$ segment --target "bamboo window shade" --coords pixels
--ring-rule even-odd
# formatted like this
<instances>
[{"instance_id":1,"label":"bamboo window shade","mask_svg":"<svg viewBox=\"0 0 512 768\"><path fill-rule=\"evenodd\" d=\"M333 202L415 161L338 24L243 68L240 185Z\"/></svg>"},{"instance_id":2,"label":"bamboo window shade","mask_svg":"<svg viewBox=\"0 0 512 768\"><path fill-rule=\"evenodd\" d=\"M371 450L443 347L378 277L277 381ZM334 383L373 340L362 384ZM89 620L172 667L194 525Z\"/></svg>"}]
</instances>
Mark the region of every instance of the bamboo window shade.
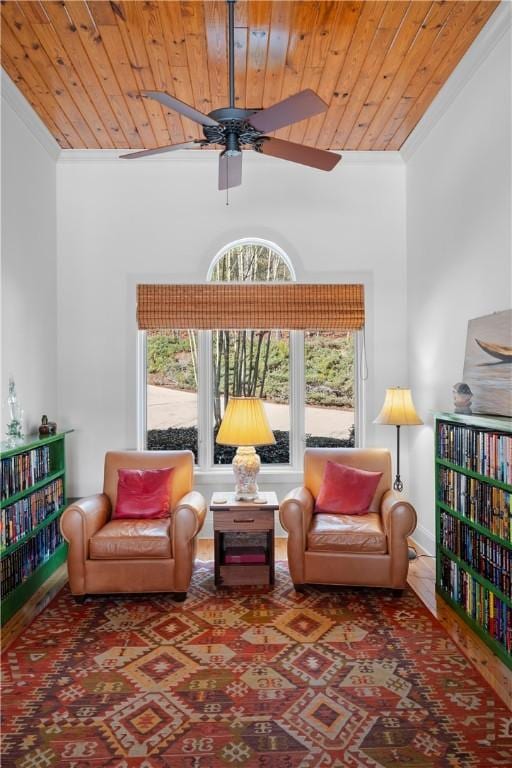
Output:
<instances>
[{"instance_id":1,"label":"bamboo window shade","mask_svg":"<svg viewBox=\"0 0 512 768\"><path fill-rule=\"evenodd\" d=\"M364 286L360 284L236 283L213 283L209 284L138 284L137 289L137 318L139 330L173 329L224 330L257 329L310 330L360 330L364 325Z\"/></svg>"}]
</instances>

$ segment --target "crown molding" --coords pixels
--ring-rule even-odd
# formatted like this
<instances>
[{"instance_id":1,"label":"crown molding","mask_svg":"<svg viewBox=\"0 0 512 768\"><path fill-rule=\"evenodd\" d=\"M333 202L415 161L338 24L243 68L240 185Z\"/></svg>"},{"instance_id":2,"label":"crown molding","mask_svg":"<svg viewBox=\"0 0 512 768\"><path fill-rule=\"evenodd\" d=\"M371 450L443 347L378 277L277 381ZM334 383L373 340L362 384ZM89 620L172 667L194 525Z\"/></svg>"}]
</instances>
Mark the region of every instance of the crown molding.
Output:
<instances>
[{"instance_id":1,"label":"crown molding","mask_svg":"<svg viewBox=\"0 0 512 768\"><path fill-rule=\"evenodd\" d=\"M396 151L342 151L342 166L348 164L395 165L404 165L404 160L400 152ZM113 162L118 160L120 155L130 150L110 149L101 150L93 149L68 149L60 150L59 163L78 162ZM150 156L146 158L139 158L136 163L153 163L166 162L186 159L192 162L206 159L210 160L217 155L217 150L202 149L204 150L177 150L166 155ZM244 153L244 162L266 162L270 164L276 162L276 158L260 155L256 158L256 152L247 149Z\"/></svg>"},{"instance_id":2,"label":"crown molding","mask_svg":"<svg viewBox=\"0 0 512 768\"><path fill-rule=\"evenodd\" d=\"M503 0L496 9L489 20L454 70L400 150L403 159L407 162L419 148L458 96L504 35L511 30L512 20L512 7L511 0Z\"/></svg>"},{"instance_id":3,"label":"crown molding","mask_svg":"<svg viewBox=\"0 0 512 768\"><path fill-rule=\"evenodd\" d=\"M50 156L56 161L60 155L61 149L56 141L23 94L2 68L1 73L0 87L1 89L1 97L19 117L34 137Z\"/></svg>"}]
</instances>

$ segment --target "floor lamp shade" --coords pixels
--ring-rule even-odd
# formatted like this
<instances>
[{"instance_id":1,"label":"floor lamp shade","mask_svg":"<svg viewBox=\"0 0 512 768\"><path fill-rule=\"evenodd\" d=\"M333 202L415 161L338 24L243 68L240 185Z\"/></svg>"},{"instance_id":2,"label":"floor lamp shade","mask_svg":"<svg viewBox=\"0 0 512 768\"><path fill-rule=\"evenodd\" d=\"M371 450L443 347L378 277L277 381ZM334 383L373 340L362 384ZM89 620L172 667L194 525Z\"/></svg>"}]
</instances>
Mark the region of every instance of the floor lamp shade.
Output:
<instances>
[{"instance_id":1,"label":"floor lamp shade","mask_svg":"<svg viewBox=\"0 0 512 768\"><path fill-rule=\"evenodd\" d=\"M396 426L397 432L397 452L396 456L397 464L397 470L393 486L394 489L400 492L403 490L403 483L400 477L400 426L408 426L421 425L423 422L417 413L412 399L411 390L407 388L395 387L387 389L383 406L374 423L385 425L392 425Z\"/></svg>"},{"instance_id":2,"label":"floor lamp shade","mask_svg":"<svg viewBox=\"0 0 512 768\"><path fill-rule=\"evenodd\" d=\"M423 422L417 413L412 399L411 390L407 388L393 387L387 389L383 406L374 423L400 426L403 425L421 425Z\"/></svg>"},{"instance_id":3,"label":"floor lamp shade","mask_svg":"<svg viewBox=\"0 0 512 768\"><path fill-rule=\"evenodd\" d=\"M233 461L233 470L236 478L235 499L245 501L254 501L258 495L258 488L256 479L260 468L260 458L255 450L255 446L274 444L275 438L271 429L261 400L254 397L230 397L225 412L216 440L220 444L237 446L237 452Z\"/></svg>"}]
</instances>

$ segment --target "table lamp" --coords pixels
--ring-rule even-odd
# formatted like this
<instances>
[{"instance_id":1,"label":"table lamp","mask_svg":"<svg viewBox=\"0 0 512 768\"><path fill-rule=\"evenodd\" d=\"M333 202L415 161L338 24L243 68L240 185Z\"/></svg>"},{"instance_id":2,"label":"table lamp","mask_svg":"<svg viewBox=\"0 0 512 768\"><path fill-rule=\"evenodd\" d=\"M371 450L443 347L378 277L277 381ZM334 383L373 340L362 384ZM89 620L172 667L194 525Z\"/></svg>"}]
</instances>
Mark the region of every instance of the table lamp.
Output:
<instances>
[{"instance_id":1,"label":"table lamp","mask_svg":"<svg viewBox=\"0 0 512 768\"><path fill-rule=\"evenodd\" d=\"M374 423L388 425L395 425L397 429L397 470L393 486L394 490L400 492L404 489L400 476L400 426L422 425L423 421L419 418L412 400L411 390L407 388L395 387L387 389L383 406Z\"/></svg>"},{"instance_id":2,"label":"table lamp","mask_svg":"<svg viewBox=\"0 0 512 768\"><path fill-rule=\"evenodd\" d=\"M235 499L243 501L254 501L258 496L258 488L256 480L261 464L259 455L255 452L255 446L274 444L275 438L267 420L262 401L255 397L230 397L222 421L216 440L217 444L236 446L237 450L232 466L236 481L235 494Z\"/></svg>"}]
</instances>

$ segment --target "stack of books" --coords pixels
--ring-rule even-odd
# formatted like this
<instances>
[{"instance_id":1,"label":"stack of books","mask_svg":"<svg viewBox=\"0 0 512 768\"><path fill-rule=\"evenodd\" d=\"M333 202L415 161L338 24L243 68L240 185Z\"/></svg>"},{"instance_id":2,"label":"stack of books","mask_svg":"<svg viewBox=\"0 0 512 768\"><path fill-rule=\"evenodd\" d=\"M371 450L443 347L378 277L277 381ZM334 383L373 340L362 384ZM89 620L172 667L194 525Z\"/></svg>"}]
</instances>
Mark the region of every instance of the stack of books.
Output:
<instances>
[{"instance_id":1,"label":"stack of books","mask_svg":"<svg viewBox=\"0 0 512 768\"><path fill-rule=\"evenodd\" d=\"M250 546L239 546L235 547L227 547L224 551L224 564L264 564L266 561L266 556L264 547Z\"/></svg>"}]
</instances>

